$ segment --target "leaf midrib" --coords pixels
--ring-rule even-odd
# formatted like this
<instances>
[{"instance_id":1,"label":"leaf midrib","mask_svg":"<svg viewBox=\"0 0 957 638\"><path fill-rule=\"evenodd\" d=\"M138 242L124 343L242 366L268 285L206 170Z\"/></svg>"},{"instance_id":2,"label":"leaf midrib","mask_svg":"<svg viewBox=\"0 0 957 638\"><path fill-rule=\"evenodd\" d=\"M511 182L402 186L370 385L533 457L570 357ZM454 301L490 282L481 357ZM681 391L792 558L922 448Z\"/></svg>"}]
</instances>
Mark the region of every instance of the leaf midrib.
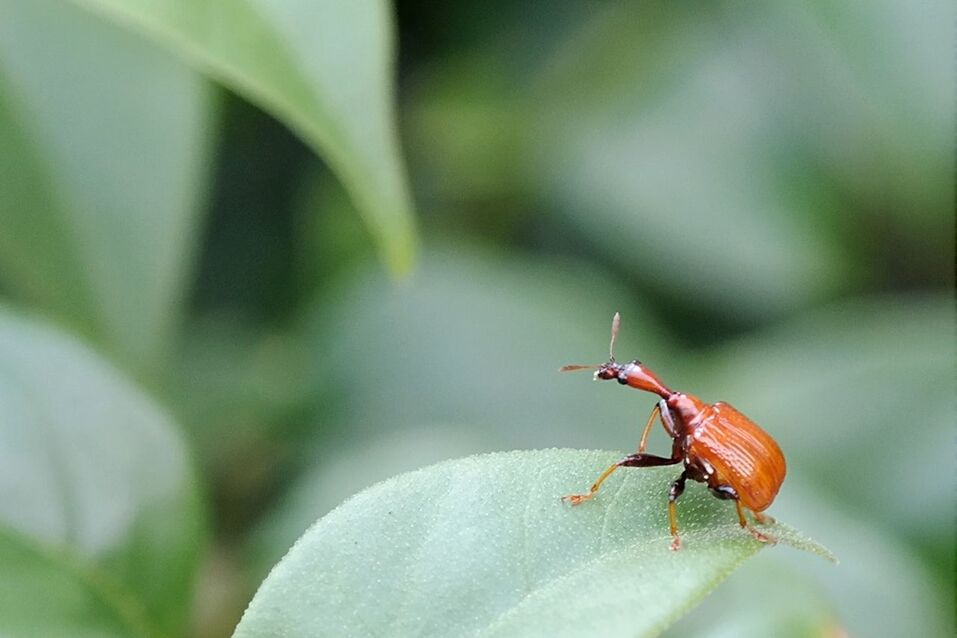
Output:
<instances>
[{"instance_id":1,"label":"leaf midrib","mask_svg":"<svg viewBox=\"0 0 957 638\"><path fill-rule=\"evenodd\" d=\"M94 302L92 292L92 282L87 274L89 269L84 267L86 261L77 241L79 235L75 225L71 220L70 208L66 203L69 198L64 194L61 180L56 179L57 172L49 158L54 154L50 152L49 143L36 124L33 115L16 90L8 90L4 96L10 116L16 120L21 129L23 142L29 149L31 162L42 174L43 185L47 188L52 210L48 211L47 219L55 222L55 226L69 241L62 242L59 248L69 250L68 262L74 264L75 269L71 274L78 278L75 282L81 288L78 294L74 294L71 299L81 304L82 312L79 316L75 315L71 318L77 320L87 331L95 331L97 326L104 325L103 309ZM9 73L0 64L0 85L10 89L14 84Z\"/></svg>"},{"instance_id":2,"label":"leaf midrib","mask_svg":"<svg viewBox=\"0 0 957 638\"><path fill-rule=\"evenodd\" d=\"M20 548L44 561L73 576L89 590L107 608L114 612L115 619L130 631L131 635L143 638L164 638L165 634L156 627L150 620L144 605L129 591L94 565L68 548L57 548L43 544L3 524L0 524L0 541Z\"/></svg>"},{"instance_id":3,"label":"leaf midrib","mask_svg":"<svg viewBox=\"0 0 957 638\"><path fill-rule=\"evenodd\" d=\"M75 500L72 496L72 482L67 474L67 455L57 443L58 437L47 413L44 408L44 402L39 399L28 384L21 377L14 366L10 364L8 356L3 356L0 360L0 378L4 379L22 395L32 410L35 421L41 430L40 435L40 446L48 460L48 466L52 475L53 483L63 516L63 543L68 544L76 539L78 527L78 514L73 504Z\"/></svg>"}]
</instances>

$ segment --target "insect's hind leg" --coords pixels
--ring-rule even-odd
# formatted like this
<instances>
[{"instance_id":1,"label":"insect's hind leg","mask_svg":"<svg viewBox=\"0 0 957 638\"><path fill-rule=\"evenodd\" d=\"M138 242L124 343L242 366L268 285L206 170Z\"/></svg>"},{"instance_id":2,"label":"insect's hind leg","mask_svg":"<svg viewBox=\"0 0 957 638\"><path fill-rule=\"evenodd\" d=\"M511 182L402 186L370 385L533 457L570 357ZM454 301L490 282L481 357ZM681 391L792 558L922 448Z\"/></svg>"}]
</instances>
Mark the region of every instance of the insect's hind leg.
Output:
<instances>
[{"instance_id":1,"label":"insect's hind leg","mask_svg":"<svg viewBox=\"0 0 957 638\"><path fill-rule=\"evenodd\" d=\"M761 542L773 544L776 543L776 539L755 529L748 521L745 515L744 508L740 501L739 496L733 487L726 485L719 485L710 489L713 495L718 498L724 500L734 500L738 517L739 525L749 531L755 539ZM758 523L763 524L768 522L768 519L757 512L752 511Z\"/></svg>"},{"instance_id":2,"label":"insect's hind leg","mask_svg":"<svg viewBox=\"0 0 957 638\"><path fill-rule=\"evenodd\" d=\"M747 520L744 513L744 508L739 500L735 498L735 502L740 526L748 530L755 539L763 543L776 544L777 540L773 537L759 531L752 526Z\"/></svg>"}]
</instances>

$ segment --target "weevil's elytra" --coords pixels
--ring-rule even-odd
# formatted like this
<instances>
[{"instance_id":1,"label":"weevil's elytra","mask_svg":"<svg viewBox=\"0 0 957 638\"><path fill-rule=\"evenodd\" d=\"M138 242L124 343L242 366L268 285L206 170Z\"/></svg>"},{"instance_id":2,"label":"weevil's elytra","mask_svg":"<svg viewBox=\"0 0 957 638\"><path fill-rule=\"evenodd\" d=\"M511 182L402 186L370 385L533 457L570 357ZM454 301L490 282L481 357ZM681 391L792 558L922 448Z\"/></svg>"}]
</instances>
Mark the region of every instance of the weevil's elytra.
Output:
<instances>
[{"instance_id":1,"label":"weevil's elytra","mask_svg":"<svg viewBox=\"0 0 957 638\"><path fill-rule=\"evenodd\" d=\"M594 378L598 380L616 380L621 384L661 396L645 426L636 453L626 456L605 470L591 487L588 493L563 496L565 500L577 505L591 498L599 489L602 483L619 467L646 467L683 464L684 469L669 489L669 520L672 537L671 550L680 549L680 537L678 533L676 504L688 479L705 483L716 498L734 501L740 525L761 542L775 542L772 538L753 527L745 517L745 508L751 511L758 523L768 522L762 514L774 501L786 474L786 464L783 454L774 439L746 416L727 403L706 404L691 394L672 391L637 359L623 364L616 362L613 351L621 316L617 312L613 319L608 362L595 366L571 365L563 367L562 371L595 369ZM660 421L666 432L673 440L671 457L662 457L644 453L648 436L656 420Z\"/></svg>"}]
</instances>

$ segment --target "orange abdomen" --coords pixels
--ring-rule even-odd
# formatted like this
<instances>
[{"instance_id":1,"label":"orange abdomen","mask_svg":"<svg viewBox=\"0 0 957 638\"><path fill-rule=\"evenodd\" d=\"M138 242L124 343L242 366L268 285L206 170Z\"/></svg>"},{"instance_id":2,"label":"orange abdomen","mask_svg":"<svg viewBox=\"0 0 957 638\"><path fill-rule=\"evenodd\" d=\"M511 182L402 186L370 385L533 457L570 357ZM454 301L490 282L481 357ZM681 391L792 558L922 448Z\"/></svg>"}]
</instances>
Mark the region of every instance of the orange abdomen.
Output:
<instances>
[{"instance_id":1,"label":"orange abdomen","mask_svg":"<svg viewBox=\"0 0 957 638\"><path fill-rule=\"evenodd\" d=\"M744 415L728 404L719 402L705 407L690 428L691 441L688 454L708 462L714 469L713 485L729 485L736 490L742 504L755 512L764 511L773 501L785 477L786 467L784 456L773 438Z\"/></svg>"}]
</instances>

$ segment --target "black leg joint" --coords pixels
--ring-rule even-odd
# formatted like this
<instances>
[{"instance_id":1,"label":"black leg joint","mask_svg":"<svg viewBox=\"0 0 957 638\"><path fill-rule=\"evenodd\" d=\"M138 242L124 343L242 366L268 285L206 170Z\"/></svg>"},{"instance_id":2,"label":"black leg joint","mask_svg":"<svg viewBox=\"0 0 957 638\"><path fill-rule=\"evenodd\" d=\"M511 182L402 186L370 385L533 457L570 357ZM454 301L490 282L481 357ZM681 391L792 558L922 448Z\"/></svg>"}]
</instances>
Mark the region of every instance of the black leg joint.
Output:
<instances>
[{"instance_id":1,"label":"black leg joint","mask_svg":"<svg viewBox=\"0 0 957 638\"><path fill-rule=\"evenodd\" d=\"M709 489L716 498L724 500L738 500L739 496L734 488L728 485L720 485Z\"/></svg>"},{"instance_id":2,"label":"black leg joint","mask_svg":"<svg viewBox=\"0 0 957 638\"><path fill-rule=\"evenodd\" d=\"M672 484L669 491L669 502L675 502L681 495L685 488L685 483L688 477L686 472L683 472Z\"/></svg>"}]
</instances>

